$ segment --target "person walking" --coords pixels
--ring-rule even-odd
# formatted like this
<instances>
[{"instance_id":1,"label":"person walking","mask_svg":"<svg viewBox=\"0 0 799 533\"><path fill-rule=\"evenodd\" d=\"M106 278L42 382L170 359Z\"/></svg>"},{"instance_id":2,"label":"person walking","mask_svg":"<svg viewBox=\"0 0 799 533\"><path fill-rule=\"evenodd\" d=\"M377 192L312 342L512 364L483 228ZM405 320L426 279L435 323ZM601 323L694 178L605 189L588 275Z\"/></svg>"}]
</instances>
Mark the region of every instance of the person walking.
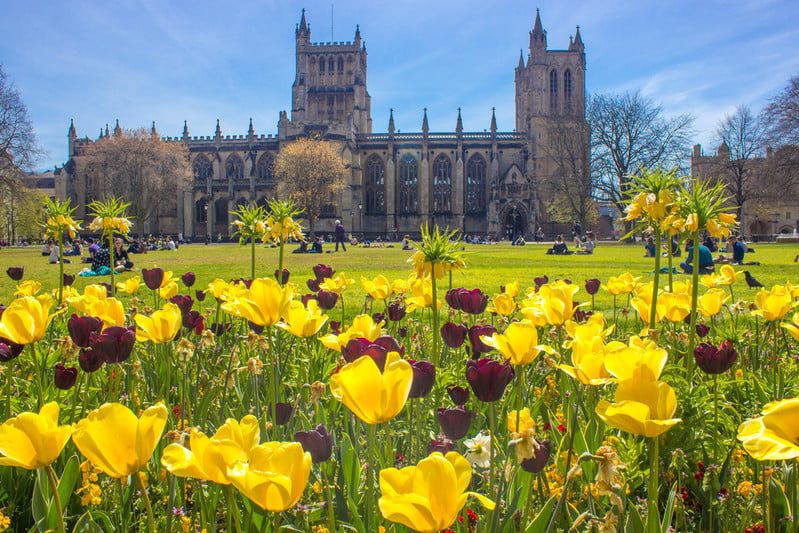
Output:
<instances>
[{"instance_id":1,"label":"person walking","mask_svg":"<svg viewBox=\"0 0 799 533\"><path fill-rule=\"evenodd\" d=\"M346 238L346 232L344 227L340 220L336 220L334 232L335 240L335 250L337 253L340 244L344 252L346 252L345 240Z\"/></svg>"}]
</instances>

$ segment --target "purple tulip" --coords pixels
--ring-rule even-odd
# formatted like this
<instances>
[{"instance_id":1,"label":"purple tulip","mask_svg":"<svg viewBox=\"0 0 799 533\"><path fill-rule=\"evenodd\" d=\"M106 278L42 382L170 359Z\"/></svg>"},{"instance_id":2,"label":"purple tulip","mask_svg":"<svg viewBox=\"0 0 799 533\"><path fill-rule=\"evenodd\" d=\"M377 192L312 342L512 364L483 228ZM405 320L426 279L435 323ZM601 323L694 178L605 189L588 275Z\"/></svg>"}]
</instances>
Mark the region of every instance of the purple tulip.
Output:
<instances>
[{"instance_id":1,"label":"purple tulip","mask_svg":"<svg viewBox=\"0 0 799 533\"><path fill-rule=\"evenodd\" d=\"M248 289L250 289L253 280L251 279L246 279L241 277L233 281L233 283L241 283Z\"/></svg>"},{"instance_id":2,"label":"purple tulip","mask_svg":"<svg viewBox=\"0 0 799 533\"><path fill-rule=\"evenodd\" d=\"M264 328L265 327L248 321L248 323L249 329L257 335L262 335Z\"/></svg>"},{"instance_id":3,"label":"purple tulip","mask_svg":"<svg viewBox=\"0 0 799 533\"><path fill-rule=\"evenodd\" d=\"M535 291L538 292L541 286L548 283L550 281L549 280L548 276L544 275L544 276L534 278L535 287Z\"/></svg>"},{"instance_id":4,"label":"purple tulip","mask_svg":"<svg viewBox=\"0 0 799 533\"><path fill-rule=\"evenodd\" d=\"M196 335L200 335L204 329L204 318L197 310L192 310L182 316L182 322L184 327L189 330L193 330Z\"/></svg>"},{"instance_id":5,"label":"purple tulip","mask_svg":"<svg viewBox=\"0 0 799 533\"><path fill-rule=\"evenodd\" d=\"M75 276L70 274L64 273L63 276L63 285L66 286L71 286L74 282L75 280Z\"/></svg>"},{"instance_id":6,"label":"purple tulip","mask_svg":"<svg viewBox=\"0 0 799 533\"><path fill-rule=\"evenodd\" d=\"M229 322L225 323L213 323L209 328L214 334L214 335L219 337L222 336L231 330L232 326L232 323Z\"/></svg>"},{"instance_id":7,"label":"purple tulip","mask_svg":"<svg viewBox=\"0 0 799 533\"><path fill-rule=\"evenodd\" d=\"M68 390L73 387L76 381L78 373L77 368L71 367L65 367L62 363L57 363L54 368L54 383L56 387L61 390Z\"/></svg>"},{"instance_id":8,"label":"purple tulip","mask_svg":"<svg viewBox=\"0 0 799 533\"><path fill-rule=\"evenodd\" d=\"M312 293L305 293L301 298L302 304L307 307L309 301L312 300L316 300L316 296Z\"/></svg>"},{"instance_id":9,"label":"purple tulip","mask_svg":"<svg viewBox=\"0 0 799 533\"><path fill-rule=\"evenodd\" d=\"M329 265L321 264L316 264L312 269L316 279L320 282L327 278L332 277L334 272L333 268Z\"/></svg>"},{"instance_id":10,"label":"purple tulip","mask_svg":"<svg viewBox=\"0 0 799 533\"><path fill-rule=\"evenodd\" d=\"M475 413L460 407L451 409L441 408L437 409L437 419L445 435L450 439L454 441L458 440L467 435L470 429Z\"/></svg>"},{"instance_id":11,"label":"purple tulip","mask_svg":"<svg viewBox=\"0 0 799 533\"><path fill-rule=\"evenodd\" d=\"M577 323L582 323L586 322L588 318L589 318L593 315L593 311L586 311L581 308L575 308L573 315L574 321L579 322ZM575 301L575 306L577 303Z\"/></svg>"},{"instance_id":12,"label":"purple tulip","mask_svg":"<svg viewBox=\"0 0 799 533\"><path fill-rule=\"evenodd\" d=\"M378 312L372 314L372 318L373 322L377 323L381 323L385 322L386 317L384 313Z\"/></svg>"},{"instance_id":13,"label":"purple tulip","mask_svg":"<svg viewBox=\"0 0 799 533\"><path fill-rule=\"evenodd\" d=\"M325 310L329 310L335 307L339 297L337 293L330 291L324 290L320 290L317 294L317 300L321 309Z\"/></svg>"},{"instance_id":14,"label":"purple tulip","mask_svg":"<svg viewBox=\"0 0 799 533\"><path fill-rule=\"evenodd\" d=\"M305 451L310 453L313 463L317 464L329 460L332 454L332 437L322 423L313 429L308 431L300 431L295 433L294 440L300 443Z\"/></svg>"},{"instance_id":15,"label":"purple tulip","mask_svg":"<svg viewBox=\"0 0 799 533\"><path fill-rule=\"evenodd\" d=\"M497 332L495 327L488 325L474 325L467 331L472 348L475 353L489 353L493 348L483 343L480 337L483 336L490 336Z\"/></svg>"},{"instance_id":16,"label":"purple tulip","mask_svg":"<svg viewBox=\"0 0 799 533\"><path fill-rule=\"evenodd\" d=\"M383 335L374 340L372 344L377 344L385 349L389 352L397 352L403 355L405 351L404 346L401 346L398 341L389 335Z\"/></svg>"},{"instance_id":17,"label":"purple tulip","mask_svg":"<svg viewBox=\"0 0 799 533\"><path fill-rule=\"evenodd\" d=\"M552 444L551 440L547 439L539 442L540 446L535 452L535 456L534 457L523 460L520 465L525 471L536 474L542 471L548 462L550 456Z\"/></svg>"},{"instance_id":18,"label":"purple tulip","mask_svg":"<svg viewBox=\"0 0 799 533\"><path fill-rule=\"evenodd\" d=\"M408 328L404 326L403 326L399 328L398 327L397 334L400 338L404 338L406 337L408 332Z\"/></svg>"},{"instance_id":19,"label":"purple tulip","mask_svg":"<svg viewBox=\"0 0 799 533\"><path fill-rule=\"evenodd\" d=\"M7 362L12 360L18 357L22 352L24 348L24 345L14 343L4 338L0 338L0 362Z\"/></svg>"},{"instance_id":20,"label":"purple tulip","mask_svg":"<svg viewBox=\"0 0 799 533\"><path fill-rule=\"evenodd\" d=\"M702 323L698 323L697 325L696 323L696 332L699 337L702 338L706 337L709 333L710 329L706 324Z\"/></svg>"},{"instance_id":21,"label":"purple tulip","mask_svg":"<svg viewBox=\"0 0 799 533\"><path fill-rule=\"evenodd\" d=\"M408 360L413 370L413 378L411 387L408 398L418 398L425 397L430 394L435 382L436 373L436 369L434 365L427 361L420 361Z\"/></svg>"},{"instance_id":22,"label":"purple tulip","mask_svg":"<svg viewBox=\"0 0 799 533\"><path fill-rule=\"evenodd\" d=\"M290 273L288 269L284 268L281 271L277 269L274 272L275 279L282 285L284 285L289 282Z\"/></svg>"},{"instance_id":23,"label":"purple tulip","mask_svg":"<svg viewBox=\"0 0 799 533\"><path fill-rule=\"evenodd\" d=\"M102 330L103 323L99 318L91 316L84 316L80 317L76 314L72 314L67 323L67 327L71 338L75 345L81 348L88 348L92 341L92 337L99 334Z\"/></svg>"},{"instance_id":24,"label":"purple tulip","mask_svg":"<svg viewBox=\"0 0 799 533\"><path fill-rule=\"evenodd\" d=\"M136 338L135 327L112 326L106 329L99 335L94 338L92 344L92 351L98 355L102 362L111 364L124 362L129 358L132 352Z\"/></svg>"},{"instance_id":25,"label":"purple tulip","mask_svg":"<svg viewBox=\"0 0 799 533\"><path fill-rule=\"evenodd\" d=\"M95 349L89 348L91 349L82 349L78 357L79 365L84 372L92 373L98 370L103 364L103 360Z\"/></svg>"},{"instance_id":26,"label":"purple tulip","mask_svg":"<svg viewBox=\"0 0 799 533\"><path fill-rule=\"evenodd\" d=\"M332 320L330 320L329 323L330 330L332 333L337 335L340 334L340 328L341 324L340 321Z\"/></svg>"},{"instance_id":27,"label":"purple tulip","mask_svg":"<svg viewBox=\"0 0 799 533\"><path fill-rule=\"evenodd\" d=\"M372 343L367 339L359 338L357 339L351 339L342 351L342 355L347 362L352 362L363 356L370 356L375 362L382 374L384 370L388 352L385 348L377 344Z\"/></svg>"},{"instance_id":28,"label":"purple tulip","mask_svg":"<svg viewBox=\"0 0 799 533\"><path fill-rule=\"evenodd\" d=\"M441 328L440 332L445 344L451 348L459 348L464 342L466 337L467 331L466 327L460 324L456 324L451 322L446 322Z\"/></svg>"},{"instance_id":29,"label":"purple tulip","mask_svg":"<svg viewBox=\"0 0 799 533\"><path fill-rule=\"evenodd\" d=\"M315 292L319 291L319 289L320 281L316 279L309 279L305 282L307 286L310 291Z\"/></svg>"},{"instance_id":30,"label":"purple tulip","mask_svg":"<svg viewBox=\"0 0 799 533\"><path fill-rule=\"evenodd\" d=\"M192 287L196 281L196 276L194 272L189 271L185 273L180 277L184 285L188 288Z\"/></svg>"},{"instance_id":31,"label":"purple tulip","mask_svg":"<svg viewBox=\"0 0 799 533\"><path fill-rule=\"evenodd\" d=\"M512 366L508 363L500 363L492 359L487 358L483 358L476 361L472 360L467 361L466 366L466 377L476 397L483 402L492 402L500 400L507 386L512 380L515 374Z\"/></svg>"},{"instance_id":32,"label":"purple tulip","mask_svg":"<svg viewBox=\"0 0 799 533\"><path fill-rule=\"evenodd\" d=\"M388 305L387 312L389 320L394 322L398 322L402 320L406 315L406 308L403 302L395 301Z\"/></svg>"},{"instance_id":33,"label":"purple tulip","mask_svg":"<svg viewBox=\"0 0 799 533\"><path fill-rule=\"evenodd\" d=\"M447 389L448 395L455 405L460 406L465 405L468 400L469 396L469 389L462 387L458 386L454 386Z\"/></svg>"},{"instance_id":34,"label":"purple tulip","mask_svg":"<svg viewBox=\"0 0 799 533\"><path fill-rule=\"evenodd\" d=\"M286 425L289 421L294 411L294 407L290 403L284 402L278 402L275 406L275 424L279 426Z\"/></svg>"},{"instance_id":35,"label":"purple tulip","mask_svg":"<svg viewBox=\"0 0 799 533\"><path fill-rule=\"evenodd\" d=\"M585 281L585 286L586 292L590 295L595 295L598 291L600 287L601 283L599 279L593 278Z\"/></svg>"},{"instance_id":36,"label":"purple tulip","mask_svg":"<svg viewBox=\"0 0 799 533\"><path fill-rule=\"evenodd\" d=\"M488 296L483 293L480 289L473 289L469 290L465 289L460 289L458 297L462 311L469 314L476 315L482 314L485 310L488 302Z\"/></svg>"},{"instance_id":37,"label":"purple tulip","mask_svg":"<svg viewBox=\"0 0 799 533\"><path fill-rule=\"evenodd\" d=\"M24 267L20 266L13 267L8 267L6 271L7 275L14 281L19 281L23 278L24 272Z\"/></svg>"},{"instance_id":38,"label":"purple tulip","mask_svg":"<svg viewBox=\"0 0 799 533\"><path fill-rule=\"evenodd\" d=\"M196 290L195 293L195 297L197 301L202 302L206 299L206 294L204 290Z\"/></svg>"},{"instance_id":39,"label":"purple tulip","mask_svg":"<svg viewBox=\"0 0 799 533\"><path fill-rule=\"evenodd\" d=\"M432 439L429 444L427 450L428 456L434 452L439 452L445 455L447 453L455 449L454 443L450 439L442 437L438 439Z\"/></svg>"},{"instance_id":40,"label":"purple tulip","mask_svg":"<svg viewBox=\"0 0 799 533\"><path fill-rule=\"evenodd\" d=\"M720 374L725 372L731 368L737 360L737 353L732 343L728 340L725 340L717 347L707 342L700 343L694 350L694 356L697 364L701 370L708 374Z\"/></svg>"},{"instance_id":41,"label":"purple tulip","mask_svg":"<svg viewBox=\"0 0 799 533\"><path fill-rule=\"evenodd\" d=\"M160 268L156 267L151 269L142 269L141 273L146 286L151 290L159 289L164 278L164 271Z\"/></svg>"},{"instance_id":42,"label":"purple tulip","mask_svg":"<svg viewBox=\"0 0 799 533\"><path fill-rule=\"evenodd\" d=\"M186 315L191 309L193 305L193 299L188 295L178 294L170 299L170 302L176 305L180 310L182 315Z\"/></svg>"},{"instance_id":43,"label":"purple tulip","mask_svg":"<svg viewBox=\"0 0 799 533\"><path fill-rule=\"evenodd\" d=\"M455 288L447 291L445 295L445 300L452 310L461 310L461 305L459 295L462 288Z\"/></svg>"}]
</instances>

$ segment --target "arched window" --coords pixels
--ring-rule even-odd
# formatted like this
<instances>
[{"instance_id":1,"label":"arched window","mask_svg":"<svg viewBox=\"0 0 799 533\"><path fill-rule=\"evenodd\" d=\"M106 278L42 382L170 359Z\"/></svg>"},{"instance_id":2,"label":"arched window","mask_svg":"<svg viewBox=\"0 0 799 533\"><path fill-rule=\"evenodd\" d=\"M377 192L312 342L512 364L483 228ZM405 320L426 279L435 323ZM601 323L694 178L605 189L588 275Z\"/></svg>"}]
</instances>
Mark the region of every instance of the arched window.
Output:
<instances>
[{"instance_id":1,"label":"arched window","mask_svg":"<svg viewBox=\"0 0 799 533\"><path fill-rule=\"evenodd\" d=\"M273 159L271 155L267 153L262 155L258 161L257 168L257 173L258 179L270 182L273 181Z\"/></svg>"},{"instance_id":2,"label":"arched window","mask_svg":"<svg viewBox=\"0 0 799 533\"><path fill-rule=\"evenodd\" d=\"M371 155L367 161L366 168L366 215L385 214L385 173L383 161L378 155Z\"/></svg>"},{"instance_id":3,"label":"arched window","mask_svg":"<svg viewBox=\"0 0 799 533\"><path fill-rule=\"evenodd\" d=\"M244 165L242 160L239 156L235 154L231 154L227 159L226 164L226 179L231 180L242 180L244 177Z\"/></svg>"},{"instance_id":4,"label":"arched window","mask_svg":"<svg viewBox=\"0 0 799 533\"><path fill-rule=\"evenodd\" d=\"M325 61L324 57L320 57L319 60L319 73L322 75L326 74L325 73Z\"/></svg>"},{"instance_id":5,"label":"arched window","mask_svg":"<svg viewBox=\"0 0 799 533\"><path fill-rule=\"evenodd\" d=\"M572 75L570 70L566 70L564 73L564 109L567 113L571 111L572 107Z\"/></svg>"},{"instance_id":6,"label":"arched window","mask_svg":"<svg viewBox=\"0 0 799 533\"><path fill-rule=\"evenodd\" d=\"M335 65L335 61L333 57L330 57L328 60L328 71L332 74L334 73Z\"/></svg>"},{"instance_id":7,"label":"arched window","mask_svg":"<svg viewBox=\"0 0 799 533\"><path fill-rule=\"evenodd\" d=\"M207 157L201 154L195 158L193 166L194 177L195 181L202 182L206 181L212 177L212 166Z\"/></svg>"},{"instance_id":8,"label":"arched window","mask_svg":"<svg viewBox=\"0 0 799 533\"><path fill-rule=\"evenodd\" d=\"M554 113L557 112L558 107L557 104L558 84L557 73L554 69L550 73L550 112Z\"/></svg>"},{"instance_id":9,"label":"arched window","mask_svg":"<svg viewBox=\"0 0 799 533\"><path fill-rule=\"evenodd\" d=\"M405 154L401 160L399 168L399 214L413 214L417 213L418 207L418 167L416 159L410 154Z\"/></svg>"},{"instance_id":10,"label":"arched window","mask_svg":"<svg viewBox=\"0 0 799 533\"><path fill-rule=\"evenodd\" d=\"M434 160L433 167L433 213L449 213L451 210L451 195L452 169L451 160L446 156L441 154Z\"/></svg>"},{"instance_id":11,"label":"arched window","mask_svg":"<svg viewBox=\"0 0 799 533\"><path fill-rule=\"evenodd\" d=\"M195 202L195 219L197 223L205 223L207 220L207 213L208 205L205 196Z\"/></svg>"},{"instance_id":12,"label":"arched window","mask_svg":"<svg viewBox=\"0 0 799 533\"><path fill-rule=\"evenodd\" d=\"M229 208L228 207L228 198L218 198L214 203L215 216L215 220L216 224L222 224L227 225L228 223Z\"/></svg>"},{"instance_id":13,"label":"arched window","mask_svg":"<svg viewBox=\"0 0 799 533\"><path fill-rule=\"evenodd\" d=\"M480 154L474 154L468 161L466 169L465 204L465 210L467 214L484 214L486 207L486 173L487 165L485 160Z\"/></svg>"},{"instance_id":14,"label":"arched window","mask_svg":"<svg viewBox=\"0 0 799 533\"><path fill-rule=\"evenodd\" d=\"M339 73L343 73L344 67L344 62L342 57L339 57L337 61L337 68Z\"/></svg>"}]
</instances>

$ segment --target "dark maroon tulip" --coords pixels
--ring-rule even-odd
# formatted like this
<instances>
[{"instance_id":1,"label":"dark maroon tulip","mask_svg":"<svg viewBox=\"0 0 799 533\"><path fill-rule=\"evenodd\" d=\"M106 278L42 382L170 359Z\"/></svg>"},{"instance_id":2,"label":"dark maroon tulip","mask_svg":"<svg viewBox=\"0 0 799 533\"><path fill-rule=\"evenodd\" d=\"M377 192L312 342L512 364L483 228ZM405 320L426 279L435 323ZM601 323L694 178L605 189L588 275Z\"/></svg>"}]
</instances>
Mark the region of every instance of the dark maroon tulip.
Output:
<instances>
[{"instance_id":1,"label":"dark maroon tulip","mask_svg":"<svg viewBox=\"0 0 799 533\"><path fill-rule=\"evenodd\" d=\"M78 373L77 368L71 367L65 367L62 363L57 363L54 368L54 383L56 387L61 390L68 390L73 387L76 381Z\"/></svg>"},{"instance_id":2,"label":"dark maroon tulip","mask_svg":"<svg viewBox=\"0 0 799 533\"><path fill-rule=\"evenodd\" d=\"M696 331L697 335L701 338L703 338L707 336L710 330L710 329L706 324L702 323L698 323L697 325L696 323Z\"/></svg>"},{"instance_id":3,"label":"dark maroon tulip","mask_svg":"<svg viewBox=\"0 0 799 533\"><path fill-rule=\"evenodd\" d=\"M81 349L78 360L80 368L85 372L92 373L98 370L103 365L103 361L97 351L91 348L89 349Z\"/></svg>"},{"instance_id":4,"label":"dark maroon tulip","mask_svg":"<svg viewBox=\"0 0 799 533\"><path fill-rule=\"evenodd\" d=\"M590 295L595 295L598 291L600 287L601 283L599 279L593 278L585 281L585 286L586 292Z\"/></svg>"},{"instance_id":5,"label":"dark maroon tulip","mask_svg":"<svg viewBox=\"0 0 799 533\"><path fill-rule=\"evenodd\" d=\"M438 408L437 413L437 419L445 435L450 439L454 441L465 437L468 433L475 413L460 407L450 409Z\"/></svg>"},{"instance_id":6,"label":"dark maroon tulip","mask_svg":"<svg viewBox=\"0 0 799 533\"><path fill-rule=\"evenodd\" d=\"M232 283L239 283L243 284L248 290L250 288L253 280L251 279L246 279L241 277L232 281L234 282Z\"/></svg>"},{"instance_id":7,"label":"dark maroon tulip","mask_svg":"<svg viewBox=\"0 0 799 533\"><path fill-rule=\"evenodd\" d=\"M464 342L466 337L467 331L466 327L460 324L456 324L451 322L446 322L441 328L441 336L447 346L451 348L459 348Z\"/></svg>"},{"instance_id":8,"label":"dark maroon tulip","mask_svg":"<svg viewBox=\"0 0 799 533\"><path fill-rule=\"evenodd\" d=\"M477 315L481 314L485 311L488 301L488 296L483 293L480 289L473 289L469 290L461 288L458 296L462 311L469 314Z\"/></svg>"},{"instance_id":9,"label":"dark maroon tulip","mask_svg":"<svg viewBox=\"0 0 799 533\"><path fill-rule=\"evenodd\" d=\"M153 290L159 289L164 278L164 271L160 268L156 267L151 269L142 269L141 273L146 286L150 289Z\"/></svg>"},{"instance_id":10,"label":"dark maroon tulip","mask_svg":"<svg viewBox=\"0 0 799 533\"><path fill-rule=\"evenodd\" d=\"M313 292L317 292L319 289L320 281L316 279L309 279L305 282L309 290Z\"/></svg>"},{"instance_id":11,"label":"dark maroon tulip","mask_svg":"<svg viewBox=\"0 0 799 533\"><path fill-rule=\"evenodd\" d=\"M193 305L193 299L188 295L178 294L170 299L170 302L176 305L180 310L182 315L186 315L191 309Z\"/></svg>"},{"instance_id":12,"label":"dark maroon tulip","mask_svg":"<svg viewBox=\"0 0 799 533\"><path fill-rule=\"evenodd\" d=\"M70 274L64 273L63 276L63 285L66 286L71 286L74 282L75 280L75 276Z\"/></svg>"},{"instance_id":13,"label":"dark maroon tulip","mask_svg":"<svg viewBox=\"0 0 799 533\"><path fill-rule=\"evenodd\" d=\"M492 359L487 358L483 358L476 361L472 360L467 361L466 366L466 377L476 397L483 402L492 402L500 400L506 387L512 380L515 374L512 366L508 363L500 363Z\"/></svg>"},{"instance_id":14,"label":"dark maroon tulip","mask_svg":"<svg viewBox=\"0 0 799 533\"><path fill-rule=\"evenodd\" d=\"M462 387L458 386L454 386L447 389L448 395L455 405L460 406L465 405L468 400L469 396L469 389Z\"/></svg>"},{"instance_id":15,"label":"dark maroon tulip","mask_svg":"<svg viewBox=\"0 0 799 533\"><path fill-rule=\"evenodd\" d=\"M546 284L550 281L549 280L548 276L544 275L544 276L534 278L535 288L536 292L539 292L538 291L542 285Z\"/></svg>"},{"instance_id":16,"label":"dark maroon tulip","mask_svg":"<svg viewBox=\"0 0 799 533\"><path fill-rule=\"evenodd\" d=\"M593 315L593 311L587 311L581 308L575 308L573 315L574 320L579 323L583 323L584 322Z\"/></svg>"},{"instance_id":17,"label":"dark maroon tulip","mask_svg":"<svg viewBox=\"0 0 799 533\"><path fill-rule=\"evenodd\" d=\"M405 351L404 346L401 346L398 341L389 335L383 335L374 340L372 344L376 344L384 348L389 352L397 352L403 355Z\"/></svg>"},{"instance_id":18,"label":"dark maroon tulip","mask_svg":"<svg viewBox=\"0 0 799 533\"><path fill-rule=\"evenodd\" d=\"M180 277L184 285L188 288L192 287L196 281L196 276L194 272L189 271L185 273Z\"/></svg>"},{"instance_id":19,"label":"dark maroon tulip","mask_svg":"<svg viewBox=\"0 0 799 533\"><path fill-rule=\"evenodd\" d=\"M282 285L284 285L289 282L290 273L288 269L284 268L281 271L277 269L274 272L275 279Z\"/></svg>"},{"instance_id":20,"label":"dark maroon tulip","mask_svg":"<svg viewBox=\"0 0 799 533\"><path fill-rule=\"evenodd\" d=\"M401 321L406 315L406 308L403 302L395 301L388 305L387 311L388 317L390 321L396 322Z\"/></svg>"},{"instance_id":21,"label":"dark maroon tulip","mask_svg":"<svg viewBox=\"0 0 799 533\"><path fill-rule=\"evenodd\" d=\"M289 421L294 411L294 407L290 403L282 402L278 402L275 406L275 423L279 426L286 425Z\"/></svg>"},{"instance_id":22,"label":"dark maroon tulip","mask_svg":"<svg viewBox=\"0 0 799 533\"><path fill-rule=\"evenodd\" d=\"M329 460L332 454L332 437L322 423L313 429L308 431L300 431L295 433L294 439L302 445L303 449L311 455L313 463L317 464Z\"/></svg>"},{"instance_id":23,"label":"dark maroon tulip","mask_svg":"<svg viewBox=\"0 0 799 533\"><path fill-rule=\"evenodd\" d=\"M91 345L92 336L99 334L102 330L103 323L99 318L91 316L84 316L80 317L76 314L72 314L67 323L68 330L71 338L75 345L81 348L87 348Z\"/></svg>"},{"instance_id":24,"label":"dark maroon tulip","mask_svg":"<svg viewBox=\"0 0 799 533\"><path fill-rule=\"evenodd\" d=\"M420 398L429 395L435 382L436 373L436 369L434 365L427 361L420 361L408 360L413 370L413 378L411 387L408 398Z\"/></svg>"},{"instance_id":25,"label":"dark maroon tulip","mask_svg":"<svg viewBox=\"0 0 799 533\"><path fill-rule=\"evenodd\" d=\"M232 327L232 323L228 322L226 323L215 323L211 325L209 329L213 332L215 336L221 336L225 334L230 331Z\"/></svg>"},{"instance_id":26,"label":"dark maroon tulip","mask_svg":"<svg viewBox=\"0 0 799 533\"><path fill-rule=\"evenodd\" d=\"M262 333L265 328L266 327L248 321L248 323L249 329L257 335L263 334Z\"/></svg>"},{"instance_id":27,"label":"dark maroon tulip","mask_svg":"<svg viewBox=\"0 0 799 533\"><path fill-rule=\"evenodd\" d=\"M19 281L23 278L24 274L24 267L18 266L13 267L8 267L6 271L7 275L14 281Z\"/></svg>"},{"instance_id":28,"label":"dark maroon tulip","mask_svg":"<svg viewBox=\"0 0 799 533\"><path fill-rule=\"evenodd\" d=\"M182 316L182 321L183 325L186 329L193 330L195 334L200 335L204 329L204 318L199 312L195 310L191 310Z\"/></svg>"},{"instance_id":29,"label":"dark maroon tulip","mask_svg":"<svg viewBox=\"0 0 799 533\"><path fill-rule=\"evenodd\" d=\"M7 362L12 360L18 357L22 352L24 348L24 345L14 343L4 338L0 338L0 362Z\"/></svg>"},{"instance_id":30,"label":"dark maroon tulip","mask_svg":"<svg viewBox=\"0 0 799 533\"><path fill-rule=\"evenodd\" d=\"M309 293L305 293L301 298L302 304L307 307L309 301L311 300L315 300L316 298L315 294Z\"/></svg>"},{"instance_id":31,"label":"dark maroon tulip","mask_svg":"<svg viewBox=\"0 0 799 533\"><path fill-rule=\"evenodd\" d=\"M539 442L540 446L536 451L534 457L523 460L520 465L525 471L536 474L542 471L546 465L549 459L551 451L552 443L548 438Z\"/></svg>"},{"instance_id":32,"label":"dark maroon tulip","mask_svg":"<svg viewBox=\"0 0 799 533\"><path fill-rule=\"evenodd\" d=\"M450 439L443 437L438 438L440 439L432 439L429 444L427 450L427 454L429 455L435 452L445 454L455 449L454 443Z\"/></svg>"},{"instance_id":33,"label":"dark maroon tulip","mask_svg":"<svg viewBox=\"0 0 799 533\"><path fill-rule=\"evenodd\" d=\"M111 297L113 294L113 292L111 284L107 282L102 282L98 284L101 285L105 287L106 289L106 293L107 297Z\"/></svg>"},{"instance_id":34,"label":"dark maroon tulip","mask_svg":"<svg viewBox=\"0 0 799 533\"><path fill-rule=\"evenodd\" d=\"M331 333L338 335L340 332L340 328L341 324L340 321L333 320L329 320L329 325Z\"/></svg>"},{"instance_id":35,"label":"dark maroon tulip","mask_svg":"<svg viewBox=\"0 0 799 533\"><path fill-rule=\"evenodd\" d=\"M92 342L92 351L97 353L102 361L110 364L123 362L129 358L132 352L136 338L135 327L112 326L106 329L99 335L94 338Z\"/></svg>"},{"instance_id":36,"label":"dark maroon tulip","mask_svg":"<svg viewBox=\"0 0 799 533\"><path fill-rule=\"evenodd\" d=\"M334 308L337 302L339 297L337 293L330 291L324 290L320 290L317 294L317 300L319 303L319 307L324 310L329 310Z\"/></svg>"},{"instance_id":37,"label":"dark maroon tulip","mask_svg":"<svg viewBox=\"0 0 799 533\"><path fill-rule=\"evenodd\" d=\"M312 269L315 276L318 281L321 282L325 279L332 277L334 272L333 268L329 265L321 264L316 264Z\"/></svg>"},{"instance_id":38,"label":"dark maroon tulip","mask_svg":"<svg viewBox=\"0 0 799 533\"><path fill-rule=\"evenodd\" d=\"M730 369L737 360L737 352L732 344L729 340L725 340L717 347L707 342L700 343L694 350L695 360L700 369L709 374L720 374L725 372Z\"/></svg>"},{"instance_id":39,"label":"dark maroon tulip","mask_svg":"<svg viewBox=\"0 0 799 533\"><path fill-rule=\"evenodd\" d=\"M372 318L375 323L378 323L385 322L386 317L384 313L378 312L372 314Z\"/></svg>"},{"instance_id":40,"label":"dark maroon tulip","mask_svg":"<svg viewBox=\"0 0 799 533\"><path fill-rule=\"evenodd\" d=\"M404 326L399 328L398 327L397 333L400 338L404 338L406 337L408 332L408 328Z\"/></svg>"},{"instance_id":41,"label":"dark maroon tulip","mask_svg":"<svg viewBox=\"0 0 799 533\"><path fill-rule=\"evenodd\" d=\"M445 299L450 308L454 310L461 310L460 294L461 288L455 288L447 291L445 295Z\"/></svg>"},{"instance_id":42,"label":"dark maroon tulip","mask_svg":"<svg viewBox=\"0 0 799 533\"><path fill-rule=\"evenodd\" d=\"M197 301L202 302L206 299L206 294L204 290L196 290L195 293L195 297Z\"/></svg>"},{"instance_id":43,"label":"dark maroon tulip","mask_svg":"<svg viewBox=\"0 0 799 533\"><path fill-rule=\"evenodd\" d=\"M497 332L495 327L488 325L474 325L467 331L472 348L475 353L489 353L493 348L483 343L480 337L483 336L490 336Z\"/></svg>"},{"instance_id":44,"label":"dark maroon tulip","mask_svg":"<svg viewBox=\"0 0 799 533\"><path fill-rule=\"evenodd\" d=\"M348 342L342 349L341 353L346 361L351 362L362 356L371 343L367 338L360 337L351 339Z\"/></svg>"}]
</instances>

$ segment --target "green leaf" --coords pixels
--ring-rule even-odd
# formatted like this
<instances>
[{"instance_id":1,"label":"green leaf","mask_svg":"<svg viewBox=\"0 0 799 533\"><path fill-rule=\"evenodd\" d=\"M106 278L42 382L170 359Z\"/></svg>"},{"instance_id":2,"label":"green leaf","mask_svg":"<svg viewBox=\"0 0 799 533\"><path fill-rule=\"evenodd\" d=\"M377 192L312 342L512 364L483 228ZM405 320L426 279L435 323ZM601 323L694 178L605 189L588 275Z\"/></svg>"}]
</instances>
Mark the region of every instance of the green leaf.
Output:
<instances>
[{"instance_id":1,"label":"green leaf","mask_svg":"<svg viewBox=\"0 0 799 533\"><path fill-rule=\"evenodd\" d=\"M80 476L79 461L77 455L73 455L69 459L66 464L61 475L57 488L58 493L62 509L65 513L68 507L68 503Z\"/></svg>"},{"instance_id":2,"label":"green leaf","mask_svg":"<svg viewBox=\"0 0 799 533\"><path fill-rule=\"evenodd\" d=\"M525 530L526 533L541 533L545 532L549 523L557 503L557 497L552 495L535 517L530 523Z\"/></svg>"},{"instance_id":3,"label":"green leaf","mask_svg":"<svg viewBox=\"0 0 799 533\"><path fill-rule=\"evenodd\" d=\"M109 533L116 530L109 516L104 511L87 511L78 519L71 533Z\"/></svg>"},{"instance_id":4,"label":"green leaf","mask_svg":"<svg viewBox=\"0 0 799 533\"><path fill-rule=\"evenodd\" d=\"M771 523L774 524L780 524L785 521L786 517L791 516L791 511L789 502L782 485L780 484L772 477L769 482L770 508L773 519Z\"/></svg>"},{"instance_id":5,"label":"green leaf","mask_svg":"<svg viewBox=\"0 0 799 533\"><path fill-rule=\"evenodd\" d=\"M673 516L674 507L674 503L677 487L676 482L672 487L668 497L664 511L663 519L661 527L661 533L667 533L670 529Z\"/></svg>"},{"instance_id":6,"label":"green leaf","mask_svg":"<svg viewBox=\"0 0 799 533\"><path fill-rule=\"evenodd\" d=\"M624 530L627 533L643 533L645 530L643 521L637 508L632 505L627 505L628 512Z\"/></svg>"}]
</instances>

